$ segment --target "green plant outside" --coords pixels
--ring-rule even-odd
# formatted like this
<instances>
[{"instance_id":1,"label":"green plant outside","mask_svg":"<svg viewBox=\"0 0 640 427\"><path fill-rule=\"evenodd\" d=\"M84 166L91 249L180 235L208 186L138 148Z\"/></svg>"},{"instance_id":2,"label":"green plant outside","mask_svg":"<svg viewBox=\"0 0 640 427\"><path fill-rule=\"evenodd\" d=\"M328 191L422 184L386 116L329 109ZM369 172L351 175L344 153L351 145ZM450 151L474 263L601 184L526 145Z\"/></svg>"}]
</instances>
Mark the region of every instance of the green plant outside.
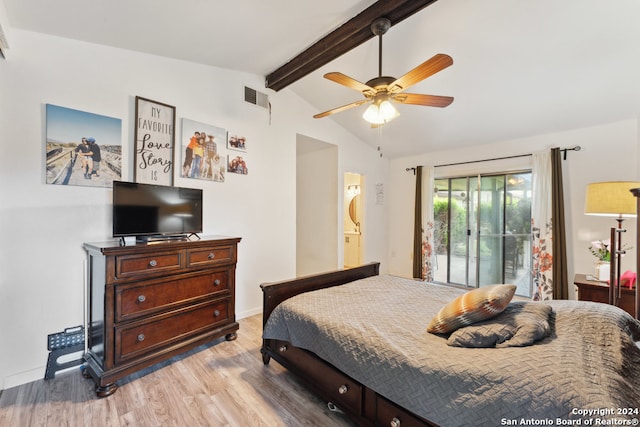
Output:
<instances>
[{"instance_id":1,"label":"green plant outside","mask_svg":"<svg viewBox=\"0 0 640 427\"><path fill-rule=\"evenodd\" d=\"M531 199L509 199L506 206L506 225L505 230L516 235L529 235L531 231ZM437 197L434 200L434 213L436 253L441 254L446 254L449 241L449 235L447 231L449 219L448 215L449 199ZM456 199L451 199L451 235L454 241L459 241L467 233L466 212L461 202ZM491 218L492 207L490 203L481 203L480 208L481 218ZM464 255L465 251L464 245L452 248L452 253L459 255ZM482 224L482 229L501 234L503 230L491 230L493 224ZM490 255L490 249L481 244L480 255Z\"/></svg>"}]
</instances>

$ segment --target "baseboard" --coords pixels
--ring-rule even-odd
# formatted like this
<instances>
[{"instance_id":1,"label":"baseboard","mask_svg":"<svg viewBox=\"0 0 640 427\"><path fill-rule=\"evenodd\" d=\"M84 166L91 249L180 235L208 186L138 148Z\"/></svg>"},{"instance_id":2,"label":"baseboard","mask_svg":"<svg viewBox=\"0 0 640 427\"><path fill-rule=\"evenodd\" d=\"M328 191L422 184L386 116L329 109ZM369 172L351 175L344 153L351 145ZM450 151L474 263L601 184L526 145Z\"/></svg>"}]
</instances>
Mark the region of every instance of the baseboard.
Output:
<instances>
[{"instance_id":1,"label":"baseboard","mask_svg":"<svg viewBox=\"0 0 640 427\"><path fill-rule=\"evenodd\" d=\"M237 319L241 319L262 313L262 308L255 308L253 309L241 312L236 312L236 317Z\"/></svg>"},{"instance_id":2,"label":"baseboard","mask_svg":"<svg viewBox=\"0 0 640 427\"><path fill-rule=\"evenodd\" d=\"M8 389L39 380L44 378L44 373L46 368L47 367L43 366L38 368L12 375L4 378L2 382L3 390Z\"/></svg>"}]
</instances>

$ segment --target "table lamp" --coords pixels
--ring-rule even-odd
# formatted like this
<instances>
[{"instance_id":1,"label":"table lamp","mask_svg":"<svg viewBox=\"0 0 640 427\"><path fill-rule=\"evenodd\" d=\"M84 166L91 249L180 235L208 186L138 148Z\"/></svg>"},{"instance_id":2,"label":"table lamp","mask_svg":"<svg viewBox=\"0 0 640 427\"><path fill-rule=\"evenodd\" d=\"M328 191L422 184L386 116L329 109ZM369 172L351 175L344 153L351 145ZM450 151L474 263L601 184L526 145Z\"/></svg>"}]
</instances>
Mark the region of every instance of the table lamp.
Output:
<instances>
[{"instance_id":1,"label":"table lamp","mask_svg":"<svg viewBox=\"0 0 640 427\"><path fill-rule=\"evenodd\" d=\"M608 181L588 184L586 191L585 208L585 214L614 217L618 223L617 228L611 228L611 243L610 247L611 257L609 300L610 304L617 305L620 295L621 256L626 252L622 249L621 233L627 231L621 227L625 218L635 217L637 213L637 202L630 190L640 187L640 182L624 181Z\"/></svg>"}]
</instances>

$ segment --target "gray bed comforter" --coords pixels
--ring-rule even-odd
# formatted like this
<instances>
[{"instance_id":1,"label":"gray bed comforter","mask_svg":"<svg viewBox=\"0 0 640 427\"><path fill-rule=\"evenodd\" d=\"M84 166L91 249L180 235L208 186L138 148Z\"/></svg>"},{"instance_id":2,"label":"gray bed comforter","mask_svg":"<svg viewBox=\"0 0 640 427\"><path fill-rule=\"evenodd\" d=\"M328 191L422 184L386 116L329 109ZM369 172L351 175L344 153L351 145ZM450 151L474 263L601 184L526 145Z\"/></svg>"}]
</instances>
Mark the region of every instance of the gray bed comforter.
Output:
<instances>
[{"instance_id":1,"label":"gray bed comforter","mask_svg":"<svg viewBox=\"0 0 640 427\"><path fill-rule=\"evenodd\" d=\"M361 383L417 414L442 426L515 425L531 422L535 425L556 425L559 421L576 420L583 425L590 420L640 420L640 349L635 342L640 340L640 323L618 308L603 304L572 301L547 301L553 310L550 319L551 335L531 346L504 348L462 348L448 346L446 337L426 333L426 325L442 306L464 292L458 289L389 276L376 276L332 288L301 294L282 303L271 314L264 328L263 338L285 340L298 347L309 350ZM605 409L613 409L613 414L606 413Z\"/></svg>"}]
</instances>

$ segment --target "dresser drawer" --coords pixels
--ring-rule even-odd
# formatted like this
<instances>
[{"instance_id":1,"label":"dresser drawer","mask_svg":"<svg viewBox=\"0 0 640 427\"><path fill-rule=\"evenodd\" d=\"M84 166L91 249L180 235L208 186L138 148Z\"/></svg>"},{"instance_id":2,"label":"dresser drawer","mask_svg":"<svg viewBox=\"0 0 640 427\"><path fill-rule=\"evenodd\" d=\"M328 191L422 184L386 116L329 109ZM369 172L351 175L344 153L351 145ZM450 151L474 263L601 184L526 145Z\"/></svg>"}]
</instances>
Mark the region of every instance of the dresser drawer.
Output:
<instances>
[{"instance_id":1,"label":"dresser drawer","mask_svg":"<svg viewBox=\"0 0 640 427\"><path fill-rule=\"evenodd\" d=\"M226 299L215 302L201 304L189 309L180 310L169 316L160 316L155 320L151 319L144 321L136 322L122 326L115 326L115 362L118 363L133 359L145 353L182 341L192 335L204 333L207 329L211 329L229 322L231 317L229 309L230 299Z\"/></svg>"},{"instance_id":2,"label":"dresser drawer","mask_svg":"<svg viewBox=\"0 0 640 427\"><path fill-rule=\"evenodd\" d=\"M312 361L312 359L307 351L291 346L288 342L274 340L277 350L281 357L285 358L289 365L294 365L287 368L295 371L297 367L308 367L312 362L314 367L308 376L311 386L317 389L328 400L333 403L339 408L349 408L350 411L358 414L362 414L362 403L363 387L357 382L353 380L341 372L323 361Z\"/></svg>"},{"instance_id":3,"label":"dresser drawer","mask_svg":"<svg viewBox=\"0 0 640 427\"><path fill-rule=\"evenodd\" d=\"M152 255L124 255L115 257L116 278L123 278L147 275L164 272L170 272L183 269L183 251L176 251L172 252L156 253Z\"/></svg>"},{"instance_id":4,"label":"dresser drawer","mask_svg":"<svg viewBox=\"0 0 640 427\"><path fill-rule=\"evenodd\" d=\"M119 322L155 313L159 311L168 310L181 305L194 302L199 299L214 297L218 294L230 291L230 273L227 269L199 276L163 281L146 282L116 286L115 297L116 316L115 321Z\"/></svg>"},{"instance_id":5,"label":"dresser drawer","mask_svg":"<svg viewBox=\"0 0 640 427\"><path fill-rule=\"evenodd\" d=\"M191 249L187 251L187 267L200 267L209 266L226 263L231 263L235 262L235 246L229 245L227 246L219 246L208 248Z\"/></svg>"}]
</instances>

